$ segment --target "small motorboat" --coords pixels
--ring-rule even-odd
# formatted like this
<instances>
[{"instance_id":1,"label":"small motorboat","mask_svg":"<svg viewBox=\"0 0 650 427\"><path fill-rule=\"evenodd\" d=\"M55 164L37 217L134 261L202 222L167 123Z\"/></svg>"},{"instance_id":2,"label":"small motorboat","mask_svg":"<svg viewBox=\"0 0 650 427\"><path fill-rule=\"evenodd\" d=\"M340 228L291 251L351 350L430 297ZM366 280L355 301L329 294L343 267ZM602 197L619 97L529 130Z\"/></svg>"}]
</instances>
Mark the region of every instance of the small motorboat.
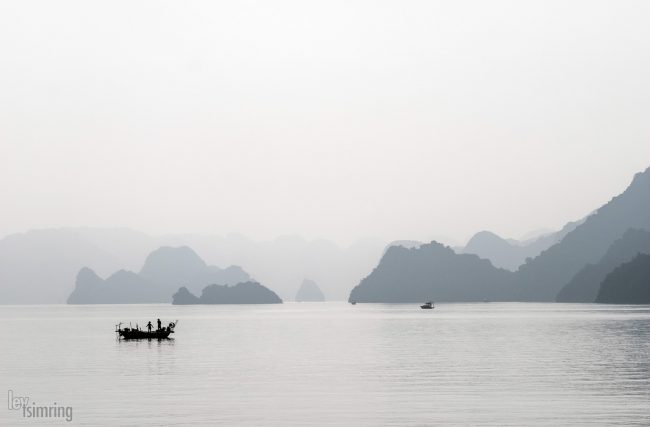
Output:
<instances>
[{"instance_id":1,"label":"small motorboat","mask_svg":"<svg viewBox=\"0 0 650 427\"><path fill-rule=\"evenodd\" d=\"M430 301L420 306L422 310L423 309L433 309L434 307L433 302Z\"/></svg>"},{"instance_id":2,"label":"small motorboat","mask_svg":"<svg viewBox=\"0 0 650 427\"><path fill-rule=\"evenodd\" d=\"M167 327L162 327L159 329L148 331L142 330L136 326L136 328L128 327L122 328L120 322L116 327L115 331L118 335L118 338L127 340L136 339L169 339L169 335L173 333L178 321L174 322L170 322Z\"/></svg>"}]
</instances>

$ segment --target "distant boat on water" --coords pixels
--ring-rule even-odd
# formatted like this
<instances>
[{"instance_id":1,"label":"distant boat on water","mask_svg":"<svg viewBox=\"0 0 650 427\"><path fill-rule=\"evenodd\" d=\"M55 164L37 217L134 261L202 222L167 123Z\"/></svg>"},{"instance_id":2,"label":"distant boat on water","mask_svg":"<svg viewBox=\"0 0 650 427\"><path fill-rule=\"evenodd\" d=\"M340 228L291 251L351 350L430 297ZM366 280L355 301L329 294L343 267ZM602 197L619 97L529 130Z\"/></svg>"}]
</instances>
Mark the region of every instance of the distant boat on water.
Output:
<instances>
[{"instance_id":1,"label":"distant boat on water","mask_svg":"<svg viewBox=\"0 0 650 427\"><path fill-rule=\"evenodd\" d=\"M421 309L433 309L434 307L433 302L429 301L419 307L421 307Z\"/></svg>"},{"instance_id":2,"label":"distant boat on water","mask_svg":"<svg viewBox=\"0 0 650 427\"><path fill-rule=\"evenodd\" d=\"M116 327L115 331L118 335L118 338L127 340L136 339L168 339L170 334L174 333L174 328L176 327L177 321L175 322L170 322L168 326L159 328L155 330L147 330L149 331L142 330L137 326L134 328L122 328L120 322Z\"/></svg>"}]
</instances>

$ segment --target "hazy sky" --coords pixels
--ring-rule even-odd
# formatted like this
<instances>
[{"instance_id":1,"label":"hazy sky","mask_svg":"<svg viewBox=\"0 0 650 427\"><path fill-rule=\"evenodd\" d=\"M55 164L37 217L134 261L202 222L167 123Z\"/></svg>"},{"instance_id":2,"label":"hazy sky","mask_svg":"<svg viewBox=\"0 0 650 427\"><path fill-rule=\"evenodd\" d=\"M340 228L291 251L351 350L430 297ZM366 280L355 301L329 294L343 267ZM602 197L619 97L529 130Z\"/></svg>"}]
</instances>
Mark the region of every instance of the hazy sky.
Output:
<instances>
[{"instance_id":1,"label":"hazy sky","mask_svg":"<svg viewBox=\"0 0 650 427\"><path fill-rule=\"evenodd\" d=\"M539 228L555 228L583 216L626 188L634 173L650 166L650 2L646 1L304 1L114 1L47 1L7 1L0 3L0 234L35 228L66 226L126 226L154 233L184 232L243 233L257 239L292 233L347 242L366 235L387 239L426 239L443 234L461 242L483 228L511 238Z\"/></svg>"}]
</instances>

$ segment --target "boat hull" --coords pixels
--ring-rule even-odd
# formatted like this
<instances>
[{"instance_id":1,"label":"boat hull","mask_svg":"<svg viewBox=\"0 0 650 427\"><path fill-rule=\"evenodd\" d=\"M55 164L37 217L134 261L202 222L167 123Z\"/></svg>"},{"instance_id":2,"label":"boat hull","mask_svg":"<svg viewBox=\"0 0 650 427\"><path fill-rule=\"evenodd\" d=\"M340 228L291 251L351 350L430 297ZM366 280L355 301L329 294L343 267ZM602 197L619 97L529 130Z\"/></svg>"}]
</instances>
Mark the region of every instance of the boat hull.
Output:
<instances>
[{"instance_id":1,"label":"boat hull","mask_svg":"<svg viewBox=\"0 0 650 427\"><path fill-rule=\"evenodd\" d=\"M169 335L174 331L168 331L164 330L147 332L149 331L129 330L120 330L118 331L120 338L127 340L140 339L169 339Z\"/></svg>"}]
</instances>

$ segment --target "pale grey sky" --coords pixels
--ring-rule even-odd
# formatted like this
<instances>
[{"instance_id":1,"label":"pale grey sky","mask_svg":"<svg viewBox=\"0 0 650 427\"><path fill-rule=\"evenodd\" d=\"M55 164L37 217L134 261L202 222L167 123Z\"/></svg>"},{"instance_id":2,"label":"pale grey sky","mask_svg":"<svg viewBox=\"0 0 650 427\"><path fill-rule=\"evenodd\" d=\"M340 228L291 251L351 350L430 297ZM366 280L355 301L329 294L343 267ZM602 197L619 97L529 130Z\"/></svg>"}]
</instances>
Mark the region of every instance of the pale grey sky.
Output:
<instances>
[{"instance_id":1,"label":"pale grey sky","mask_svg":"<svg viewBox=\"0 0 650 427\"><path fill-rule=\"evenodd\" d=\"M4 1L0 5L0 234L33 228L67 226L126 226L153 233L186 232L241 233L260 239L290 233L349 242L360 236L425 240L443 234L461 243L475 232L486 228L506 237L517 237L535 228L556 228L583 216L623 190L634 174L650 165L650 1L259 1L206 2L128 1L83 1Z\"/></svg>"}]
</instances>

